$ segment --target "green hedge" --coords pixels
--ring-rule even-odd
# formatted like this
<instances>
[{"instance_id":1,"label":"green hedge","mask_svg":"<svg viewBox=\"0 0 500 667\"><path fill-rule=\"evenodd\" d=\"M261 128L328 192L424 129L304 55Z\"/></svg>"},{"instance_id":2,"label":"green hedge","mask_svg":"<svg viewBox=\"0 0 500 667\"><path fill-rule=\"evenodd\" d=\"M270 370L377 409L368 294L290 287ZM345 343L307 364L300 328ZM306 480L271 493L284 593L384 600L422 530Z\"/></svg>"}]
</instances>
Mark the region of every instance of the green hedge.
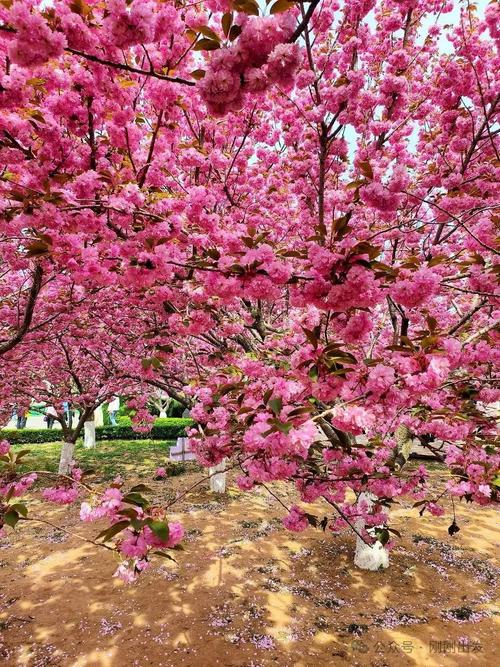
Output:
<instances>
[{"instance_id":1,"label":"green hedge","mask_svg":"<svg viewBox=\"0 0 500 667\"><path fill-rule=\"evenodd\" d=\"M182 418L167 418L157 419L149 433L138 433L133 430L129 418L124 417L120 419L120 425L115 427L109 426L96 427L96 441L111 440L174 440L178 437L186 436L185 428L193 424L193 420ZM39 443L56 442L62 440L62 433L60 429L2 429L0 433L0 439L7 439L11 444L22 443Z\"/></svg>"},{"instance_id":2,"label":"green hedge","mask_svg":"<svg viewBox=\"0 0 500 667\"><path fill-rule=\"evenodd\" d=\"M174 440L178 437L182 437L186 435L185 428L193 424L193 420L182 418L157 418L150 432L144 433L135 432L132 427L130 418L124 417L119 417L119 426L105 426L96 428L96 436L97 440L113 440L117 439L124 440L139 440L143 439L156 440Z\"/></svg>"},{"instance_id":3,"label":"green hedge","mask_svg":"<svg viewBox=\"0 0 500 667\"><path fill-rule=\"evenodd\" d=\"M50 443L62 440L62 434L61 430L43 429L24 429L20 430L14 429L2 429L0 432L0 440L8 440L11 444L42 443Z\"/></svg>"}]
</instances>

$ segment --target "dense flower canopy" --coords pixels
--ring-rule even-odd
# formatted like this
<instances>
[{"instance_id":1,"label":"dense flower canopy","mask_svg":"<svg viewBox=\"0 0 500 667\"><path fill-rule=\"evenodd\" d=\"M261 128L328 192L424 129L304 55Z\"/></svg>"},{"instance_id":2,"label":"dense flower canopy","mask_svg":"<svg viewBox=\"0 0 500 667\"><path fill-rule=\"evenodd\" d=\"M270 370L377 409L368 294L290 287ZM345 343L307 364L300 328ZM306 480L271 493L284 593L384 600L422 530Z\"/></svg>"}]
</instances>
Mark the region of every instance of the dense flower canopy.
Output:
<instances>
[{"instance_id":1,"label":"dense flower canopy","mask_svg":"<svg viewBox=\"0 0 500 667\"><path fill-rule=\"evenodd\" d=\"M451 467L447 493L484 504L497 499L499 460L491 405L500 399L496 370L498 359L498 251L495 246L499 199L498 111L499 107L498 7L439 0L367 0L257 3L253 0L68 2L41 3L19 0L1 5L0 155L1 167L0 288L3 409L26 389L26 377L70 387L64 363L45 368L63 339L80 340L98 361L102 395L126 379L138 394L138 407L145 405L147 387L160 387L190 407L198 426L189 434L200 461L209 466L228 458L241 469L241 488L276 479L294 480L305 503L323 498L338 512L328 525L336 530L361 512L372 526L385 523L384 507L408 492L433 514L442 509L425 491L425 467L407 476L400 470L398 428L404 427L431 454ZM285 522L298 531L314 519L295 506ZM369 508L353 504L351 492L370 491L379 501ZM89 379L96 368L79 360Z\"/></svg>"}]
</instances>

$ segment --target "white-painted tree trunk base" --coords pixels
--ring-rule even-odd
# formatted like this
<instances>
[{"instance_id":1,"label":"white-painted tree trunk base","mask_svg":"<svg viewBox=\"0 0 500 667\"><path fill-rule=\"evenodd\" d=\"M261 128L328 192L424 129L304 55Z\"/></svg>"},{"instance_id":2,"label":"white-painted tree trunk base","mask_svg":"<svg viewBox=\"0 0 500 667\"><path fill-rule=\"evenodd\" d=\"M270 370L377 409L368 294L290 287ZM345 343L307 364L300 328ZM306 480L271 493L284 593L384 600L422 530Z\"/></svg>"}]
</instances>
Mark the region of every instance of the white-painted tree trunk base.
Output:
<instances>
[{"instance_id":1,"label":"white-painted tree trunk base","mask_svg":"<svg viewBox=\"0 0 500 667\"><path fill-rule=\"evenodd\" d=\"M84 447L88 449L95 448L96 444L96 440L95 421L88 421L84 423Z\"/></svg>"},{"instance_id":2,"label":"white-painted tree trunk base","mask_svg":"<svg viewBox=\"0 0 500 667\"><path fill-rule=\"evenodd\" d=\"M159 416L161 418L166 418L167 416L167 414L165 410L161 410Z\"/></svg>"},{"instance_id":3,"label":"white-painted tree trunk base","mask_svg":"<svg viewBox=\"0 0 500 667\"><path fill-rule=\"evenodd\" d=\"M69 474L72 466L75 443L69 442L63 442L60 459L58 472L65 475Z\"/></svg>"},{"instance_id":4,"label":"white-painted tree trunk base","mask_svg":"<svg viewBox=\"0 0 500 667\"><path fill-rule=\"evenodd\" d=\"M366 544L361 538L357 537L355 554L354 559L354 564L361 569L374 571L387 568L389 565L389 553L385 547L378 541L371 545ZM358 503L364 501L371 507L375 498L373 494L362 492L358 499ZM362 519L358 519L355 524L357 530L361 532L366 527ZM367 530L369 534L374 535L374 527Z\"/></svg>"},{"instance_id":5,"label":"white-painted tree trunk base","mask_svg":"<svg viewBox=\"0 0 500 667\"><path fill-rule=\"evenodd\" d=\"M208 473L211 475L210 480L210 491L217 493L225 493L226 489L226 480L227 472L217 472L220 471L224 471L226 467L227 460L223 459L218 465L210 468Z\"/></svg>"},{"instance_id":6,"label":"white-painted tree trunk base","mask_svg":"<svg viewBox=\"0 0 500 667\"><path fill-rule=\"evenodd\" d=\"M98 428L99 427L104 425L104 417L103 412L102 405L99 405L94 412L94 418L95 424Z\"/></svg>"},{"instance_id":7,"label":"white-painted tree trunk base","mask_svg":"<svg viewBox=\"0 0 500 667\"><path fill-rule=\"evenodd\" d=\"M387 551L383 545L378 541L371 545L366 545L358 536L356 544L356 548L354 560L354 564L361 569L375 571L381 569L386 569L389 565L389 556Z\"/></svg>"}]
</instances>

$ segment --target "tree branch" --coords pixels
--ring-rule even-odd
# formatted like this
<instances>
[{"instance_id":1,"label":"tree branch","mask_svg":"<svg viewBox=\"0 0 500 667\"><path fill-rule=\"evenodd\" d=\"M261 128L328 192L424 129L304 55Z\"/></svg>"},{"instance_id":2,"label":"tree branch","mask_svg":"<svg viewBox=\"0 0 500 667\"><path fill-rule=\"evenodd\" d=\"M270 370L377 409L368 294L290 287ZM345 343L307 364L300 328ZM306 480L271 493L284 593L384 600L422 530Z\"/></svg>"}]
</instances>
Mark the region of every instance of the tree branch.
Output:
<instances>
[{"instance_id":1,"label":"tree branch","mask_svg":"<svg viewBox=\"0 0 500 667\"><path fill-rule=\"evenodd\" d=\"M43 270L41 265L37 265L33 274L33 280L28 299L22 324L15 335L9 340L0 345L0 354L3 354L9 351L19 343L28 331L31 323L37 298L42 286L42 282Z\"/></svg>"},{"instance_id":2,"label":"tree branch","mask_svg":"<svg viewBox=\"0 0 500 667\"><path fill-rule=\"evenodd\" d=\"M288 43L293 43L300 37L302 33L306 28L313 14L315 9L319 3L319 0L312 0L310 5L302 20L290 38L289 37Z\"/></svg>"},{"instance_id":3,"label":"tree branch","mask_svg":"<svg viewBox=\"0 0 500 667\"><path fill-rule=\"evenodd\" d=\"M70 53L95 63L134 73L153 77L158 79L195 87L196 83L179 77L172 77L161 74L153 70L145 70L125 64L112 61L68 47L65 50Z\"/></svg>"}]
</instances>

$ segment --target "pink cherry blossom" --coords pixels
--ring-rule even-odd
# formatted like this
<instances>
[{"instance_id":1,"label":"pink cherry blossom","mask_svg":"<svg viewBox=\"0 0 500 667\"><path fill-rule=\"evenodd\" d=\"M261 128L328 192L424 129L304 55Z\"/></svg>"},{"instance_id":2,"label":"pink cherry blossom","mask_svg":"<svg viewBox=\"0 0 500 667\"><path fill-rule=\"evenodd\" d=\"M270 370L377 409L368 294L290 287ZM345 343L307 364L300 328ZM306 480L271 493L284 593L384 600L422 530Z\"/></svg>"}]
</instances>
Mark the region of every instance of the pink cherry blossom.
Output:
<instances>
[{"instance_id":1,"label":"pink cherry blossom","mask_svg":"<svg viewBox=\"0 0 500 667\"><path fill-rule=\"evenodd\" d=\"M297 506L293 505L288 515L283 519L283 523L285 527L292 531L297 532L301 532L308 527L308 522L307 518L302 510Z\"/></svg>"}]
</instances>

